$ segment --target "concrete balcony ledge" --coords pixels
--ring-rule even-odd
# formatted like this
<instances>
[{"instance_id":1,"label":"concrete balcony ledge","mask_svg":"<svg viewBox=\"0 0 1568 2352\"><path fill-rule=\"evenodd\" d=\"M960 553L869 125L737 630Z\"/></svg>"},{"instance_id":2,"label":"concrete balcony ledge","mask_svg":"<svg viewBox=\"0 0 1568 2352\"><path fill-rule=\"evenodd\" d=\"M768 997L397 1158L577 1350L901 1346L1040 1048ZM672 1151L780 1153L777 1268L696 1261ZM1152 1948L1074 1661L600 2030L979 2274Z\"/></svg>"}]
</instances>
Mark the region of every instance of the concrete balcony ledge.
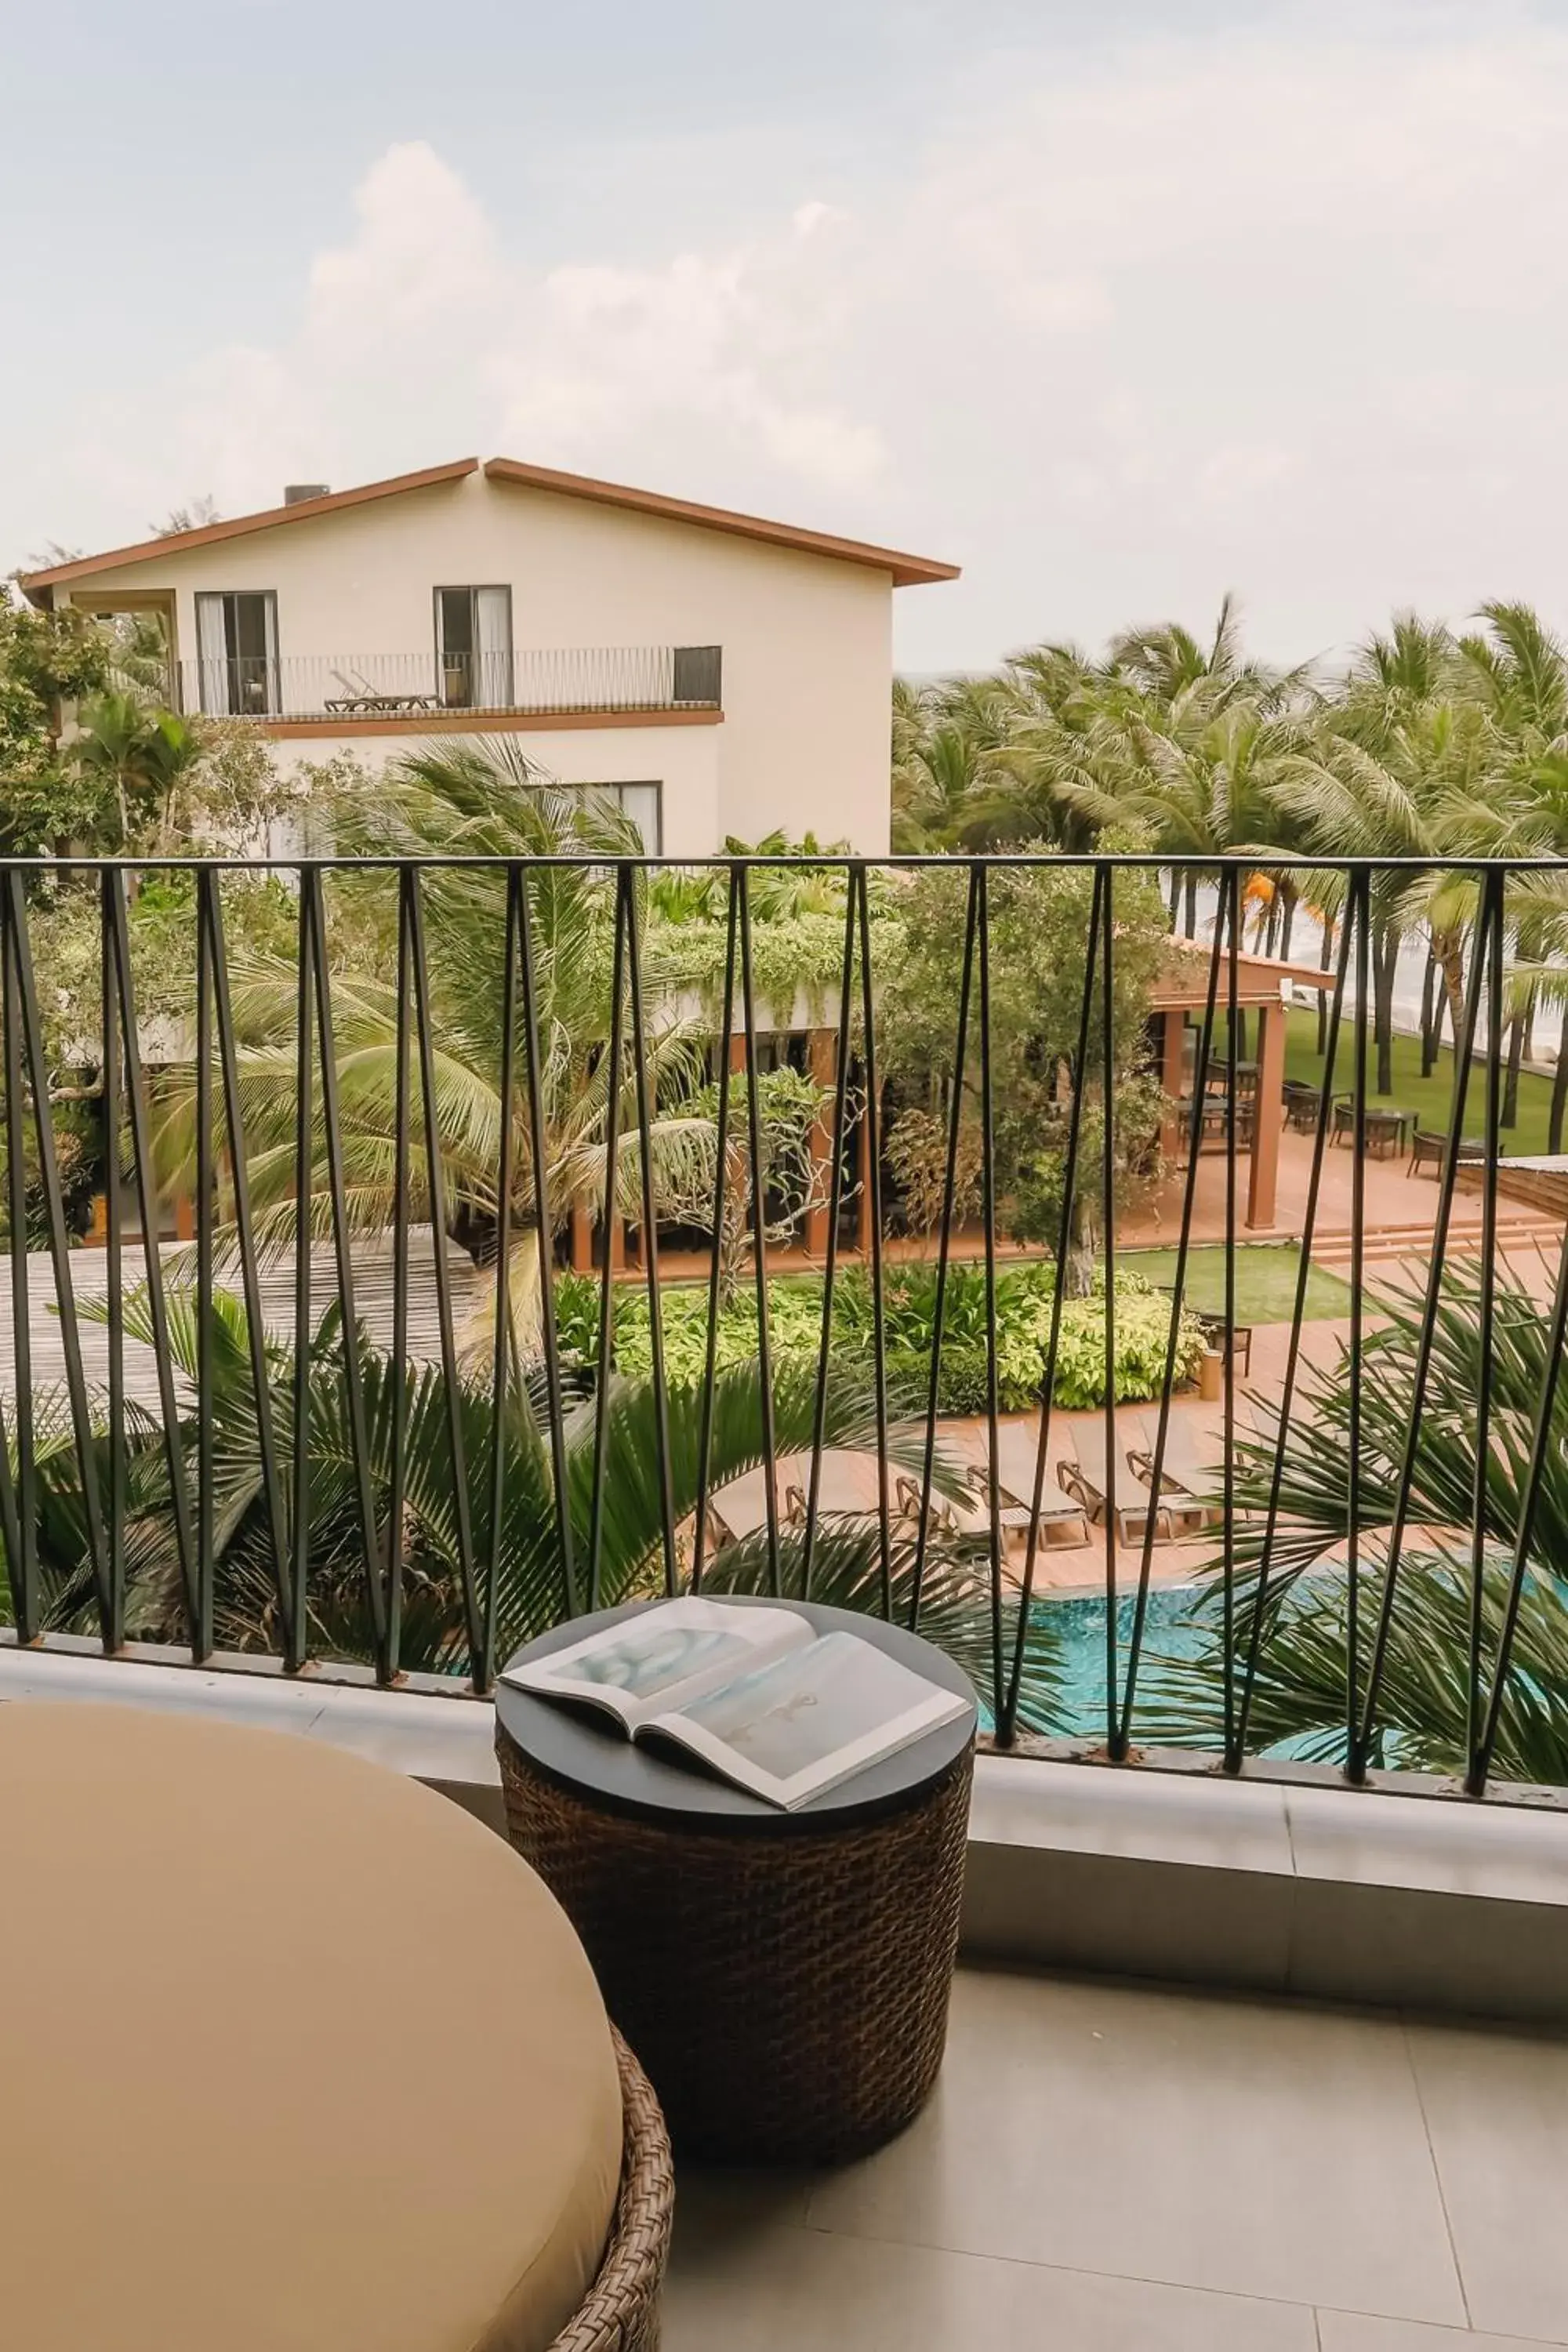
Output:
<instances>
[{"instance_id":1,"label":"concrete balcony ledge","mask_svg":"<svg viewBox=\"0 0 1568 2352\"><path fill-rule=\"evenodd\" d=\"M982 1755L977 1763L963 1921L966 1955L1017 1964L1551 2024L1568 2024L1568 1812L1555 1808L1346 1789L1307 1770L1284 1780L1226 1780L1206 1769L1111 1769L1078 1761ZM0 1702L30 1696L184 1708L328 1740L426 1782L500 1831L502 1821L490 1706L429 1684L392 1691L313 1675L191 1667L148 1650L107 1661L92 1643L53 1641L46 1652L0 1643Z\"/></svg>"}]
</instances>

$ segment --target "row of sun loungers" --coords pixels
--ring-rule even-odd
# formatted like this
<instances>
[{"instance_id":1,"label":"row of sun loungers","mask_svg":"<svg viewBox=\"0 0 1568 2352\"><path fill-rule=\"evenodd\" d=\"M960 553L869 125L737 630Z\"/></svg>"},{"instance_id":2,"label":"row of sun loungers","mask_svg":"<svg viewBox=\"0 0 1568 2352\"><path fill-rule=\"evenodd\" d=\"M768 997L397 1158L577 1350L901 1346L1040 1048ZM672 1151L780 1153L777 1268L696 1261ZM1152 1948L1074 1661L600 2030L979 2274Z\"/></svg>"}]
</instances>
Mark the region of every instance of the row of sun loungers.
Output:
<instances>
[{"instance_id":1,"label":"row of sun loungers","mask_svg":"<svg viewBox=\"0 0 1568 2352\"><path fill-rule=\"evenodd\" d=\"M1054 1432L1037 1512L1034 1504L1038 1438L1035 1426L1003 1423L997 1432L998 1513L1004 1534L1026 1538L1034 1517L1042 1541L1088 1544L1112 1506L1103 1421L1084 1418L1062 1423L1059 1439ZM1152 1496L1158 1418L1121 1415L1117 1427L1124 1458L1118 1465L1114 1507L1118 1541L1142 1547L1152 1515L1155 1542L1194 1537L1219 1519L1210 1494L1214 1473L1199 1459L1186 1418L1173 1412L1166 1430L1159 1498ZM873 1514L879 1506L876 1456L865 1452L827 1448L820 1460L816 1502L823 1516ZM734 1540L760 1532L768 1519L765 1473L760 1468L729 1483L712 1497L712 1513L721 1535ZM931 1491L931 1517L952 1532L985 1534L991 1524L988 1461L971 1466L966 1485L958 1495ZM810 1501L810 1457L795 1454L777 1465L780 1525L804 1524ZM921 1482L905 1471L891 1471L889 1506L900 1521L918 1526L921 1510Z\"/></svg>"}]
</instances>

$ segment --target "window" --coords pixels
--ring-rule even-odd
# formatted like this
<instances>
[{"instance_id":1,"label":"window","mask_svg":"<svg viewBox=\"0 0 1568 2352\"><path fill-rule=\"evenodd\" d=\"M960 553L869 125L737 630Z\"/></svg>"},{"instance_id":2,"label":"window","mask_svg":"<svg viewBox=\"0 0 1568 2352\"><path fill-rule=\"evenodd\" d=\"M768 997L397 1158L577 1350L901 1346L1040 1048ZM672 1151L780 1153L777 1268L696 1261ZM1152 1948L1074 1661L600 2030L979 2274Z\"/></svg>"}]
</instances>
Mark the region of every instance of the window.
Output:
<instances>
[{"instance_id":1,"label":"window","mask_svg":"<svg viewBox=\"0 0 1568 2352\"><path fill-rule=\"evenodd\" d=\"M672 700L676 705L720 706L721 701L721 670L722 648L719 646L678 646L673 649Z\"/></svg>"},{"instance_id":2,"label":"window","mask_svg":"<svg viewBox=\"0 0 1568 2352\"><path fill-rule=\"evenodd\" d=\"M439 587L435 591L437 645L441 698L447 708L510 709L513 701L511 593L509 586Z\"/></svg>"},{"instance_id":3,"label":"window","mask_svg":"<svg viewBox=\"0 0 1568 2352\"><path fill-rule=\"evenodd\" d=\"M198 593L195 597L200 709L210 715L271 715L280 709L277 630L277 597L270 591Z\"/></svg>"},{"instance_id":4,"label":"window","mask_svg":"<svg viewBox=\"0 0 1568 2352\"><path fill-rule=\"evenodd\" d=\"M656 781L620 783L566 784L554 788L586 806L596 805L620 809L637 827L646 855L659 856L661 849L661 785Z\"/></svg>"}]
</instances>

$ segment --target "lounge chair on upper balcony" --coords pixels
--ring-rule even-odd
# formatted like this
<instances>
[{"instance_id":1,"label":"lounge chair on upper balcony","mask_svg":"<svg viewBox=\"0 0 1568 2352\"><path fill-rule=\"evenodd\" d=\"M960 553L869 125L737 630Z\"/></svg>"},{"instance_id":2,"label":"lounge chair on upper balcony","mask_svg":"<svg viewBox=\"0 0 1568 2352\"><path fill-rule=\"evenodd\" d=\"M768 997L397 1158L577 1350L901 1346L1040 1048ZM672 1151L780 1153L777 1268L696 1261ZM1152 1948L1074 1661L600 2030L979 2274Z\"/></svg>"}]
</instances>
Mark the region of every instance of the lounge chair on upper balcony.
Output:
<instances>
[{"instance_id":1,"label":"lounge chair on upper balcony","mask_svg":"<svg viewBox=\"0 0 1568 2352\"><path fill-rule=\"evenodd\" d=\"M1058 1455L1056 1465L1058 1480L1066 1494L1080 1503L1091 1525L1103 1527L1109 1504L1110 1475L1102 1420L1084 1418L1069 1425L1073 1454ZM1118 1499L1115 1511L1117 1540L1130 1546L1143 1544L1152 1515L1155 1541L1171 1539L1171 1513L1166 1506L1125 1505ZM1125 1441L1118 1436L1125 1456ZM1128 1475L1133 1475L1129 1462Z\"/></svg>"},{"instance_id":2,"label":"lounge chair on upper balcony","mask_svg":"<svg viewBox=\"0 0 1568 2352\"><path fill-rule=\"evenodd\" d=\"M1173 1409L1168 1417L1161 1477L1162 1495L1172 1519L1173 1530L1179 1536L1194 1535L1223 1521L1223 1511L1214 1496L1215 1467L1202 1460L1194 1446L1191 1423L1184 1413ZM1128 1460L1136 1476L1147 1486L1152 1488L1154 1458L1158 1435L1158 1415L1152 1414L1133 1420L1134 1442L1129 1446Z\"/></svg>"}]
</instances>

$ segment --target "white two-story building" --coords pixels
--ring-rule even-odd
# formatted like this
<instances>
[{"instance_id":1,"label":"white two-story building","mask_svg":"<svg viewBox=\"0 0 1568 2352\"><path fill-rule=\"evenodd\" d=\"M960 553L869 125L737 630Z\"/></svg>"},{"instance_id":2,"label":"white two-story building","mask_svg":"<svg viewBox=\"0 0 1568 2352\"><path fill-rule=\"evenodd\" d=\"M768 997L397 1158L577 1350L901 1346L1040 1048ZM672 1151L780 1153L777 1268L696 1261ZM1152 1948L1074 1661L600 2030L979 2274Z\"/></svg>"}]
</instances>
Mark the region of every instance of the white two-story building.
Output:
<instances>
[{"instance_id":1,"label":"white two-story building","mask_svg":"<svg viewBox=\"0 0 1568 2352\"><path fill-rule=\"evenodd\" d=\"M444 734L519 734L531 761L565 784L611 793L637 821L648 848L676 857L713 853L731 835L751 842L775 829L839 840L869 856L888 849L892 590L956 577L952 564L502 458L468 458L343 491L297 485L279 507L38 570L22 583L38 605L160 614L175 707L254 720L290 762L321 761L340 751L373 762Z\"/></svg>"}]
</instances>

